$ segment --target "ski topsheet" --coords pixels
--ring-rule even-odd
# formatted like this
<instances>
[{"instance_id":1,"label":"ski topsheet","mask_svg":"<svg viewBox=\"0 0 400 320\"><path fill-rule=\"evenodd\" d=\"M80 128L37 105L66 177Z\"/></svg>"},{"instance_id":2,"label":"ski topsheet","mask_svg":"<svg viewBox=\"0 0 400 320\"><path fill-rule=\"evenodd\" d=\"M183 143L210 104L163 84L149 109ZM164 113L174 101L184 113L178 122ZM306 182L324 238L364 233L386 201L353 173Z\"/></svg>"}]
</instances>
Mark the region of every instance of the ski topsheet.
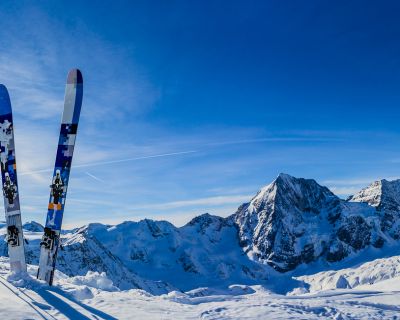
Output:
<instances>
[{"instance_id":1,"label":"ski topsheet","mask_svg":"<svg viewBox=\"0 0 400 320\"><path fill-rule=\"evenodd\" d=\"M60 235L65 204L71 165L81 108L83 93L83 81L81 72L77 69L74 69L69 72L66 86L64 104L59 140L52 182L50 186L51 189L47 215L43 238L40 244L41 248L38 273L37 275L38 279L43 280L52 285L55 269L57 254L60 242Z\"/></svg>"},{"instance_id":2,"label":"ski topsheet","mask_svg":"<svg viewBox=\"0 0 400 320\"><path fill-rule=\"evenodd\" d=\"M7 236L8 250L10 262L10 269L14 272L26 271L26 267L24 245L24 241L21 218L16 166L13 124L12 112L10 100L8 92L4 85L0 85L0 156L1 166L2 186L4 199L5 215L7 227Z\"/></svg>"}]
</instances>

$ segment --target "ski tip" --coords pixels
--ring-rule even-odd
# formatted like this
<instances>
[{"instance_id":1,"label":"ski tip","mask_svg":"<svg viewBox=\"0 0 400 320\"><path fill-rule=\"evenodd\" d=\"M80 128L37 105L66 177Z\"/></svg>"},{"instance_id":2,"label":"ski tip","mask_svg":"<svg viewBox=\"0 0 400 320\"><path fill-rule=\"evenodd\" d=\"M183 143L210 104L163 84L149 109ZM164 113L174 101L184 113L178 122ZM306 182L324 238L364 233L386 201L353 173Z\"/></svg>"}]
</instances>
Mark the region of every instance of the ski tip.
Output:
<instances>
[{"instance_id":1,"label":"ski tip","mask_svg":"<svg viewBox=\"0 0 400 320\"><path fill-rule=\"evenodd\" d=\"M8 114L11 113L11 106L9 94L7 89L5 85L1 84L0 85L0 115Z\"/></svg>"},{"instance_id":2,"label":"ski tip","mask_svg":"<svg viewBox=\"0 0 400 320\"><path fill-rule=\"evenodd\" d=\"M1 84L0 85L0 96L3 101L5 97L6 98L9 100L9 96L8 91L5 85Z\"/></svg>"},{"instance_id":3,"label":"ski tip","mask_svg":"<svg viewBox=\"0 0 400 320\"><path fill-rule=\"evenodd\" d=\"M4 84L0 84L0 91L1 93L6 92L8 92L6 86Z\"/></svg>"},{"instance_id":4,"label":"ski tip","mask_svg":"<svg viewBox=\"0 0 400 320\"><path fill-rule=\"evenodd\" d=\"M68 73L67 84L81 84L83 83L83 79L81 71L78 69L73 69Z\"/></svg>"}]
</instances>

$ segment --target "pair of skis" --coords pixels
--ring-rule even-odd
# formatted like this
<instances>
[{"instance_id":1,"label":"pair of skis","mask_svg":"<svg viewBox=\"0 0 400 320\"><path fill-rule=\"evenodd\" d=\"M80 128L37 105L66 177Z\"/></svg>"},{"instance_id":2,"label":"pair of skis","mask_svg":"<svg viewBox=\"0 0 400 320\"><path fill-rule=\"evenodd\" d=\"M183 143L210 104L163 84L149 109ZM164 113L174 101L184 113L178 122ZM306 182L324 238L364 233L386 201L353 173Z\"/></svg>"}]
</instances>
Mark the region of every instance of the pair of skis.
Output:
<instances>
[{"instance_id":1,"label":"pair of skis","mask_svg":"<svg viewBox=\"0 0 400 320\"><path fill-rule=\"evenodd\" d=\"M83 96L83 81L81 72L77 69L72 69L68 75L65 93L64 106L55 165L52 182L44 235L40 244L40 257L37 278L43 280L52 285L54 277L55 267L58 250L60 243L60 236L65 203L72 160ZM6 214L7 230L7 238L11 270L15 272L26 271L26 266L24 248L24 242L20 211L16 170L12 115L9 96L6 88L0 84L0 154L4 201Z\"/></svg>"}]
</instances>

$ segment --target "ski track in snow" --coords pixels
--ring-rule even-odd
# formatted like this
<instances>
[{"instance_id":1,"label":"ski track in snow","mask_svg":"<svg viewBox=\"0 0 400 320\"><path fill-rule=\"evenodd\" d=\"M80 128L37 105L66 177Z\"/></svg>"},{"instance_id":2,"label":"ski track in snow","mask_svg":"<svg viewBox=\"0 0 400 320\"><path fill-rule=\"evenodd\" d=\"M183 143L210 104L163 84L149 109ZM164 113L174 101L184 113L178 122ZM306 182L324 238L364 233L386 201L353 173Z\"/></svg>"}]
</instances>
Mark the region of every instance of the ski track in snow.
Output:
<instances>
[{"instance_id":1,"label":"ski track in snow","mask_svg":"<svg viewBox=\"0 0 400 320\"><path fill-rule=\"evenodd\" d=\"M95 310L80 303L69 299L63 294L57 293L58 289L49 288L45 289L43 288L36 291L30 290L23 288L18 288L7 282L7 280L1 277L0 280L0 293L3 308L0 306L0 315L4 312L4 316L8 319L114 319L113 317L109 317L99 310ZM17 302L22 302L18 313L15 313L14 310L9 310L9 304L4 305L3 298L8 294L10 299L14 299L12 303ZM100 313L100 318L95 315ZM23 315L19 314L22 310ZM9 290L2 290L5 288ZM10 296L10 292L13 294Z\"/></svg>"},{"instance_id":2,"label":"ski track in snow","mask_svg":"<svg viewBox=\"0 0 400 320\"><path fill-rule=\"evenodd\" d=\"M123 310L125 306L131 306L138 319L247 319L378 319L395 319L400 314L399 307L385 303L387 296L399 300L399 295L381 293L377 294L373 292L351 293L334 293L328 298L321 296L288 298L284 296L270 295L262 292L241 296L224 296L222 300L217 296L209 296L200 303L184 297L181 303L175 299L171 300L166 297L158 297L146 298L140 297L135 291L111 296L101 294L89 303L99 308L105 309L123 319L129 310Z\"/></svg>"}]
</instances>

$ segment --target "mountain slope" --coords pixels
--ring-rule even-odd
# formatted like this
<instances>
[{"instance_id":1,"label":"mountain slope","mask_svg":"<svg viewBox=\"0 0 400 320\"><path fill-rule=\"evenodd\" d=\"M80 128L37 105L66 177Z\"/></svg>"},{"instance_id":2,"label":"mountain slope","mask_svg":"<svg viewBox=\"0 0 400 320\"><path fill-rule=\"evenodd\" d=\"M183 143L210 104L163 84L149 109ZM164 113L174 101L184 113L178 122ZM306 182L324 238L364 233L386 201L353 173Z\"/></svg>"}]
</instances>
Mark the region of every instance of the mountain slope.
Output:
<instances>
[{"instance_id":1,"label":"mountain slope","mask_svg":"<svg viewBox=\"0 0 400 320\"><path fill-rule=\"evenodd\" d=\"M303 263L308 263L321 257L328 261L333 262L341 260L353 252L360 250L370 245L381 246L387 236L377 227L379 220L374 207L361 203L349 202L341 200L325 187L320 186L315 180L296 178L281 173L274 182L260 190L250 203L242 205L233 217L239 228L240 243L247 254L254 259L272 266L279 271L286 271L291 270Z\"/></svg>"},{"instance_id":2,"label":"mountain slope","mask_svg":"<svg viewBox=\"0 0 400 320\"><path fill-rule=\"evenodd\" d=\"M99 224L92 224L70 232L65 232L62 238L63 244L58 256L57 269L70 276L85 275L88 271L105 272L115 285L122 289L140 288L154 294L160 294L174 290L188 290L204 286L224 286L235 283L252 284L259 284L267 281L270 268L253 261L246 256L238 244L237 229L232 220L205 214L195 218L185 226L178 228L167 222L161 221L144 220L137 222L125 222L115 226ZM29 240L26 250L28 263L38 264L39 248L41 232L34 232L26 231L26 236ZM7 253L5 242L0 242L0 249ZM4 237L6 232L4 228L0 230Z\"/></svg>"},{"instance_id":3,"label":"mountain slope","mask_svg":"<svg viewBox=\"0 0 400 320\"><path fill-rule=\"evenodd\" d=\"M248 259L238 245L237 230L231 220L205 214L194 219L183 227L177 228L168 222L162 221L143 220L139 222L126 222L113 227L88 225L87 234L97 239L110 251L120 259L130 270L134 270L139 276L155 280L162 279L182 290L186 290L202 286L211 285L215 286L238 282L243 283L259 283L267 279L267 274L265 266L260 265Z\"/></svg>"},{"instance_id":4,"label":"mountain slope","mask_svg":"<svg viewBox=\"0 0 400 320\"><path fill-rule=\"evenodd\" d=\"M376 208L377 213L380 217L380 227L383 232L388 234L392 238L396 240L400 239L400 180L391 181L381 180L373 183L369 186L349 198L349 201L365 203Z\"/></svg>"}]
</instances>

